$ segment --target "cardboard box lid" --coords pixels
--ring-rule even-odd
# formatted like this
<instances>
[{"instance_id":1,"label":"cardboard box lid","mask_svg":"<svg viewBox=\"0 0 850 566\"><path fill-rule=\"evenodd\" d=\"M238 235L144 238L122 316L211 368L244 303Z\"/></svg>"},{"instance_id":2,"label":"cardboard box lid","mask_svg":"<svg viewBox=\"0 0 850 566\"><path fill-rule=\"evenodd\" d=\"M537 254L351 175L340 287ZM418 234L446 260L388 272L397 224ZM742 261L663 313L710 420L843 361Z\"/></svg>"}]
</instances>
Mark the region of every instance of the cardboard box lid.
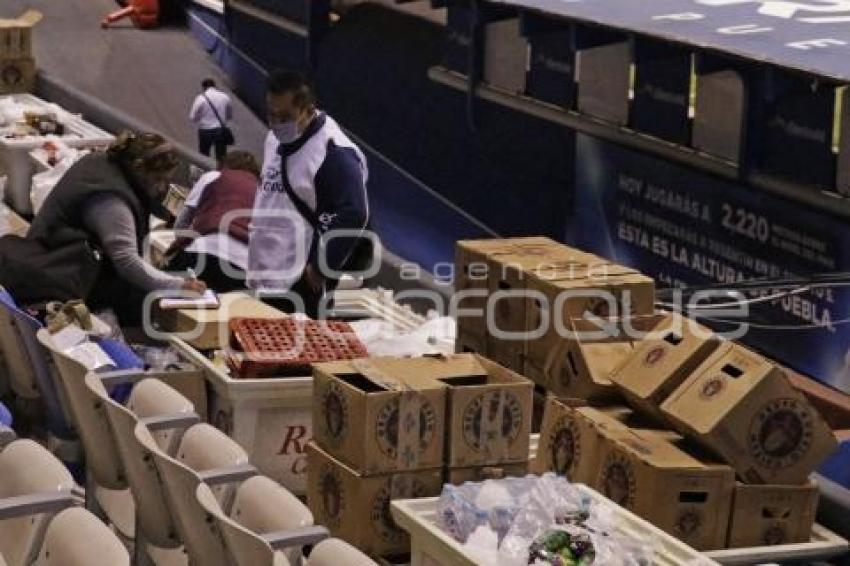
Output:
<instances>
[{"instance_id":1,"label":"cardboard box lid","mask_svg":"<svg viewBox=\"0 0 850 566\"><path fill-rule=\"evenodd\" d=\"M226 322L234 318L284 318L288 316L284 313L243 292L238 291L218 295L220 306L216 309L178 309L179 316L188 318L200 324Z\"/></svg>"},{"instance_id":2,"label":"cardboard box lid","mask_svg":"<svg viewBox=\"0 0 850 566\"><path fill-rule=\"evenodd\" d=\"M445 389L446 385L434 379L435 375L440 375L445 372L457 371L457 367L442 366L435 364L431 358L399 358L378 357L365 359L313 364L314 372L332 376L344 382L346 387L356 390L363 394L376 394L397 392L407 390L424 391Z\"/></svg>"},{"instance_id":3,"label":"cardboard box lid","mask_svg":"<svg viewBox=\"0 0 850 566\"><path fill-rule=\"evenodd\" d=\"M709 468L698 460L678 448L660 435L652 434L643 434L631 429L604 428L602 433L620 449L626 451L639 460L651 467L658 469L695 469L704 470Z\"/></svg>"},{"instance_id":4,"label":"cardboard box lid","mask_svg":"<svg viewBox=\"0 0 850 566\"><path fill-rule=\"evenodd\" d=\"M501 238L478 239L472 240L457 240L456 247L461 250L484 254L509 252L522 246L526 246L530 248L547 247L555 247L560 244L547 237L535 236L529 237Z\"/></svg>"},{"instance_id":5,"label":"cardboard box lid","mask_svg":"<svg viewBox=\"0 0 850 566\"><path fill-rule=\"evenodd\" d=\"M43 14L36 10L30 10L27 11L17 18L11 19L4 19L0 18L0 28L28 28L33 26L43 18Z\"/></svg>"}]
</instances>

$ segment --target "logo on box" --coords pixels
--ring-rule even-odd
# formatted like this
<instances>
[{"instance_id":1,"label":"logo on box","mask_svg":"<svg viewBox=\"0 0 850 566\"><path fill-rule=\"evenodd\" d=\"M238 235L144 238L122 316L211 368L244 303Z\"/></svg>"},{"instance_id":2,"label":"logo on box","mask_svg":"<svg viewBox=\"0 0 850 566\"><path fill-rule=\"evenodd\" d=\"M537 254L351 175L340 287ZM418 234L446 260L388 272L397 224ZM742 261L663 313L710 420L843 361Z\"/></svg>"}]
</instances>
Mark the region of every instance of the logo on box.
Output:
<instances>
[{"instance_id":1,"label":"logo on box","mask_svg":"<svg viewBox=\"0 0 850 566\"><path fill-rule=\"evenodd\" d=\"M330 440L339 441L346 435L348 424L349 413L346 400L338 384L331 382L328 386L327 390L323 398L323 412L325 420L325 426Z\"/></svg>"},{"instance_id":2,"label":"logo on box","mask_svg":"<svg viewBox=\"0 0 850 566\"><path fill-rule=\"evenodd\" d=\"M392 494L392 479L387 482L377 493L372 503L370 517L374 530L382 540L392 544L399 544L407 534L397 526L391 514L390 503L392 498L419 498L426 497L430 494L424 485L414 478L410 482L410 489L404 493ZM404 476L395 476L399 478Z\"/></svg>"},{"instance_id":3,"label":"logo on box","mask_svg":"<svg viewBox=\"0 0 850 566\"><path fill-rule=\"evenodd\" d=\"M633 507L636 490L636 481L632 464L628 459L621 455L617 454L611 454L604 464L601 479L602 493L617 504L627 508Z\"/></svg>"},{"instance_id":4,"label":"logo on box","mask_svg":"<svg viewBox=\"0 0 850 566\"><path fill-rule=\"evenodd\" d=\"M680 538L686 539L696 535L701 529L703 522L702 515L698 509L690 508L684 510L677 518L675 525L676 534Z\"/></svg>"},{"instance_id":5,"label":"logo on box","mask_svg":"<svg viewBox=\"0 0 850 566\"><path fill-rule=\"evenodd\" d=\"M797 463L810 448L812 441L812 415L797 399L787 398L772 401L761 408L752 421L749 432L749 446L751 454L764 467L774 469L789 467Z\"/></svg>"},{"instance_id":6,"label":"logo on box","mask_svg":"<svg viewBox=\"0 0 850 566\"><path fill-rule=\"evenodd\" d=\"M557 422L553 432L550 437L550 447L551 453L552 471L559 475L567 475L574 465L580 458L581 452L580 431L575 420L569 417L563 417Z\"/></svg>"},{"instance_id":7,"label":"logo on box","mask_svg":"<svg viewBox=\"0 0 850 566\"><path fill-rule=\"evenodd\" d=\"M491 441L498 440L496 436L500 434L502 439L511 444L516 440L522 427L523 415L522 406L514 395L508 391L500 394L484 393L474 398L466 407L463 414L463 435L466 442L474 450L479 451ZM502 408L502 414L499 415L500 404ZM501 417L501 427L498 421ZM497 426L487 426L493 423ZM502 396L503 403L499 402Z\"/></svg>"},{"instance_id":8,"label":"logo on box","mask_svg":"<svg viewBox=\"0 0 850 566\"><path fill-rule=\"evenodd\" d=\"M380 449L388 458L395 460L398 456L400 419L399 412L400 400L396 398L384 405L378 413L376 429L377 440ZM433 406L427 399L423 398L418 417L418 428L419 450L426 450L433 440L436 416ZM409 428L417 426L416 419L407 414L406 422L401 424L402 427Z\"/></svg>"},{"instance_id":9,"label":"logo on box","mask_svg":"<svg viewBox=\"0 0 850 566\"><path fill-rule=\"evenodd\" d=\"M717 375L705 381L700 391L700 397L705 400L709 400L715 397L721 393L725 387L726 381L722 375Z\"/></svg>"},{"instance_id":10,"label":"logo on box","mask_svg":"<svg viewBox=\"0 0 850 566\"><path fill-rule=\"evenodd\" d=\"M665 356L667 351L664 346L658 345L649 350L645 356L643 364L646 367L652 367L660 362Z\"/></svg>"},{"instance_id":11,"label":"logo on box","mask_svg":"<svg viewBox=\"0 0 850 566\"><path fill-rule=\"evenodd\" d=\"M345 505L340 479L335 469L329 465L325 465L322 470L320 482L321 502L324 518L322 522L329 528L339 528L341 522L342 512Z\"/></svg>"}]
</instances>

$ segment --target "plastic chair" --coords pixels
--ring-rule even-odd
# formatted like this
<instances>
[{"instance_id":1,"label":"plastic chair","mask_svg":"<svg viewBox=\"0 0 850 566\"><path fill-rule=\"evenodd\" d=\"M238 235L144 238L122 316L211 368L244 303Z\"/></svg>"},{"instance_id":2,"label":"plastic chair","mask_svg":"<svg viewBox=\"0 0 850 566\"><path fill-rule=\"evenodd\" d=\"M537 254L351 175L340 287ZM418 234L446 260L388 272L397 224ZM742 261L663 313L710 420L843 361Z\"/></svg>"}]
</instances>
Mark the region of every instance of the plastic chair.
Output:
<instances>
[{"instance_id":1,"label":"plastic chair","mask_svg":"<svg viewBox=\"0 0 850 566\"><path fill-rule=\"evenodd\" d=\"M318 543L329 536L327 528L313 526L313 516L307 507L290 492L268 477L258 475L243 482L237 490L229 516L222 509L210 488L205 484L199 484L196 493L197 499L208 515L215 520L215 524L208 526L214 536L219 535L229 552L233 566L277 566L281 564L301 564L301 545ZM285 555L283 548L290 549Z\"/></svg>"},{"instance_id":2,"label":"plastic chair","mask_svg":"<svg viewBox=\"0 0 850 566\"><path fill-rule=\"evenodd\" d=\"M15 327L14 319L11 313L18 308L10 294L0 286L0 348L3 352L8 372L9 385L13 393L21 399L32 400L40 398L39 390L32 365L29 361L28 355Z\"/></svg>"},{"instance_id":3,"label":"plastic chair","mask_svg":"<svg viewBox=\"0 0 850 566\"><path fill-rule=\"evenodd\" d=\"M9 566L29 566L36 557L50 514L75 504L75 499L72 492L76 485L69 471L45 448L30 439L21 439L11 443L0 452L0 552Z\"/></svg>"},{"instance_id":4,"label":"plastic chair","mask_svg":"<svg viewBox=\"0 0 850 566\"><path fill-rule=\"evenodd\" d=\"M48 431L58 440L73 440L75 437L70 425L70 414L57 386L58 380L52 371L48 355L37 339L37 332L44 327L39 321L18 307L7 292L3 291L0 295L0 311L4 312L12 326L12 330L17 336L17 350L23 362L29 365L33 381L43 399L47 416ZM30 386L21 382L25 393ZM24 380L29 381L29 376L25 370ZM7 351L5 343L3 351Z\"/></svg>"},{"instance_id":5,"label":"plastic chair","mask_svg":"<svg viewBox=\"0 0 850 566\"><path fill-rule=\"evenodd\" d=\"M130 557L125 547L109 528L105 525L93 514L81 508L71 508L61 512L49 523L38 559L37 566L130 566Z\"/></svg>"},{"instance_id":6,"label":"plastic chair","mask_svg":"<svg viewBox=\"0 0 850 566\"><path fill-rule=\"evenodd\" d=\"M138 382L132 391L126 407L109 397L107 388L124 381L157 374L133 372L112 372L104 374L87 373L84 380L88 395L95 400L95 404L105 415L112 433L115 447L135 504L135 532L136 564L142 564L146 553L158 563L155 556L165 559L168 554L165 550L179 549L181 545L155 466L135 437L134 428L141 423L150 428L156 436L158 445L170 453L175 450L180 431L199 422L199 418L194 412L192 403L175 390L157 379L145 378Z\"/></svg>"},{"instance_id":7,"label":"plastic chair","mask_svg":"<svg viewBox=\"0 0 850 566\"><path fill-rule=\"evenodd\" d=\"M220 497L226 501L229 495L228 490L220 489L230 484L238 483L256 474L256 469L248 463L247 454L237 443L209 424L197 424L188 429L181 440L175 457L171 457L158 446L145 425L140 422L135 429L135 437L153 460L162 482L162 488L175 525L189 556L190 563L205 566L230 566L230 562L220 538L211 531L206 522L206 513L197 500L196 493L198 485L204 482L217 487Z\"/></svg>"},{"instance_id":8,"label":"plastic chair","mask_svg":"<svg viewBox=\"0 0 850 566\"><path fill-rule=\"evenodd\" d=\"M307 562L308 566L337 566L343 564L347 566L378 566L378 564L358 549L342 540L334 538L331 538L323 541L314 547Z\"/></svg>"}]
</instances>

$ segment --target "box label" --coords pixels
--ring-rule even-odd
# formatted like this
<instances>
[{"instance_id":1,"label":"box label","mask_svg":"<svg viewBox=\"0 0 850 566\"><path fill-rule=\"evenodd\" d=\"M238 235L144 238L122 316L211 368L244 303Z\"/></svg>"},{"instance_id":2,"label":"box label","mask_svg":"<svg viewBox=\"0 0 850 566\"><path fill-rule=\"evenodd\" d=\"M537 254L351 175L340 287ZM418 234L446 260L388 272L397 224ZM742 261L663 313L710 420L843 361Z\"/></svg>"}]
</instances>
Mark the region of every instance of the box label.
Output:
<instances>
[{"instance_id":1,"label":"box label","mask_svg":"<svg viewBox=\"0 0 850 566\"><path fill-rule=\"evenodd\" d=\"M762 466L769 469L779 469L793 466L803 458L811 446L813 431L813 415L799 400L791 398L775 400L763 405L751 422L749 433L749 447L751 455Z\"/></svg>"},{"instance_id":2,"label":"box label","mask_svg":"<svg viewBox=\"0 0 850 566\"><path fill-rule=\"evenodd\" d=\"M473 398L464 409L463 416L463 436L467 445L476 452L484 451L491 455L500 455L504 453L509 445L513 444L522 428L523 416L522 406L514 394L503 390L498 390L484 393Z\"/></svg>"}]
</instances>

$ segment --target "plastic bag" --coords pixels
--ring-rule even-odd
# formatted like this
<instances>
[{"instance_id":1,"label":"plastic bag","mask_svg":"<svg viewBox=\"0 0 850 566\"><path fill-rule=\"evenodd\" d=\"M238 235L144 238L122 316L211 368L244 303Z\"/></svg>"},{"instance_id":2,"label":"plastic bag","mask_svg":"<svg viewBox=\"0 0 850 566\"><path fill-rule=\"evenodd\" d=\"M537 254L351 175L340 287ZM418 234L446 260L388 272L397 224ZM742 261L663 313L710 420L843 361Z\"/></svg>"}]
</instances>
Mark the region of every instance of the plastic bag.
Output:
<instances>
[{"instance_id":1,"label":"plastic bag","mask_svg":"<svg viewBox=\"0 0 850 566\"><path fill-rule=\"evenodd\" d=\"M456 325L454 319L447 317L433 317L412 331L399 331L391 322L374 319L367 319L350 323L358 337L372 356L413 357L434 354L453 354L456 331Z\"/></svg>"},{"instance_id":2,"label":"plastic bag","mask_svg":"<svg viewBox=\"0 0 850 566\"><path fill-rule=\"evenodd\" d=\"M619 529L613 508L608 504L596 501L580 488L569 483L565 478L549 473L542 476L530 476L465 484L458 486L446 485L438 503L437 523L446 532L464 545L467 552L486 563L500 566L553 565L563 566L570 565L642 566L652 564L655 552L653 540L623 534Z\"/></svg>"}]
</instances>

